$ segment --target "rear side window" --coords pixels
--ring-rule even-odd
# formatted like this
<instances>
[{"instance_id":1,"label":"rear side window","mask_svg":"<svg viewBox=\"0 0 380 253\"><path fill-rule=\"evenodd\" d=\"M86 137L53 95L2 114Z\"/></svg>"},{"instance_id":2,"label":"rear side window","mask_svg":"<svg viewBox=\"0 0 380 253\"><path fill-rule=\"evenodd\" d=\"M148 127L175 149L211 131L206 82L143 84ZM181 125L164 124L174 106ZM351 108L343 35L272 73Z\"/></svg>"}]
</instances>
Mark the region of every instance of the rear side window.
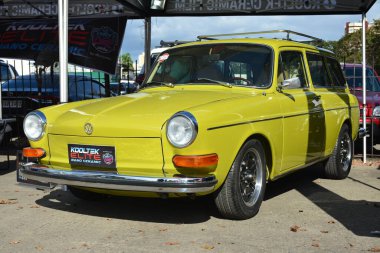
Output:
<instances>
[{"instance_id":1,"label":"rear side window","mask_svg":"<svg viewBox=\"0 0 380 253\"><path fill-rule=\"evenodd\" d=\"M344 87L346 82L340 66L340 65L335 59L331 58L326 58L327 60L327 66L330 71L331 76L333 81L333 86L339 86Z\"/></svg>"},{"instance_id":2,"label":"rear side window","mask_svg":"<svg viewBox=\"0 0 380 253\"><path fill-rule=\"evenodd\" d=\"M312 80L314 86L321 87L330 87L331 83L326 66L322 56L317 54L307 53L307 58L310 70L310 72Z\"/></svg>"}]
</instances>

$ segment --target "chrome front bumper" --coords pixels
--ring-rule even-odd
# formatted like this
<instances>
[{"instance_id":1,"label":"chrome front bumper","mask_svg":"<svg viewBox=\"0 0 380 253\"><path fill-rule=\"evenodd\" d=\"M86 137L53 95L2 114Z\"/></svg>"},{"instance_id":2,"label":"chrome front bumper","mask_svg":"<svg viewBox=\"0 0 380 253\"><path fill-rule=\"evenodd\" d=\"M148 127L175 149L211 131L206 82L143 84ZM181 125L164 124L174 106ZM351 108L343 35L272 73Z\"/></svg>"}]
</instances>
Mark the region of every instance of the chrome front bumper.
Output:
<instances>
[{"instance_id":1,"label":"chrome front bumper","mask_svg":"<svg viewBox=\"0 0 380 253\"><path fill-rule=\"evenodd\" d=\"M209 175L206 177L198 177L194 178L188 177L176 177L172 178L158 177L146 177L121 175L116 173L110 172L81 171L75 170L63 170L55 169L50 166L46 166L33 163L26 163L24 164L19 164L19 171L22 177L26 178L28 180L45 183L49 183L53 186L58 185L62 185L77 186L104 189L131 191L137 191L163 193L191 193L208 192L214 189L217 182L217 180L214 175Z\"/></svg>"}]
</instances>

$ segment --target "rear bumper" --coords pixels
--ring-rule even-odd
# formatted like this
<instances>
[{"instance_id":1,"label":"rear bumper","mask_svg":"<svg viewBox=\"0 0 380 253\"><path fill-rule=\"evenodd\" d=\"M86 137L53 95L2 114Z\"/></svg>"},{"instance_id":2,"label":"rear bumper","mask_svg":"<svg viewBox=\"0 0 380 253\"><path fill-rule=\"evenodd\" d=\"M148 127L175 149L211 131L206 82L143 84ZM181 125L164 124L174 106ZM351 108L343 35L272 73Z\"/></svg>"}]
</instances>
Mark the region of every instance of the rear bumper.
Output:
<instances>
[{"instance_id":1,"label":"rear bumper","mask_svg":"<svg viewBox=\"0 0 380 253\"><path fill-rule=\"evenodd\" d=\"M163 193L193 193L208 192L214 189L217 182L217 180L214 175L209 175L205 177L197 177L193 178L187 177L176 177L172 178L158 177L141 177L121 175L116 173L108 172L81 171L69 170L63 170L55 169L50 166L46 166L33 163L19 164L19 173L26 179L43 183L48 183L54 186L57 185L63 185L87 187L93 188L130 191L137 191Z\"/></svg>"}]
</instances>

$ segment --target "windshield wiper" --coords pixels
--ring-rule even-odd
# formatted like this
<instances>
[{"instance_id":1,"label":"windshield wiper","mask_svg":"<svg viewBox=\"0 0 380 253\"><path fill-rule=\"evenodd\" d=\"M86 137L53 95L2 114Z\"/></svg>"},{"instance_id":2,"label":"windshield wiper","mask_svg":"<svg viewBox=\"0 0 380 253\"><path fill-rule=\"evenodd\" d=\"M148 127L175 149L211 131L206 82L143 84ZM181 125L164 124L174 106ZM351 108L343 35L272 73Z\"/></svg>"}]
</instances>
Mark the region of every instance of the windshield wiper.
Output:
<instances>
[{"instance_id":1,"label":"windshield wiper","mask_svg":"<svg viewBox=\"0 0 380 253\"><path fill-rule=\"evenodd\" d=\"M173 83L163 82L157 81L153 81L148 83L147 84L146 82L145 87L148 85L152 85L157 84L162 86L162 85L172 88L175 86Z\"/></svg>"},{"instance_id":2,"label":"windshield wiper","mask_svg":"<svg viewBox=\"0 0 380 253\"><path fill-rule=\"evenodd\" d=\"M226 87L232 88L232 84L225 82L220 81L207 78L204 78L200 77L202 78L197 78L197 81L208 81L214 83L216 83L222 85Z\"/></svg>"}]
</instances>

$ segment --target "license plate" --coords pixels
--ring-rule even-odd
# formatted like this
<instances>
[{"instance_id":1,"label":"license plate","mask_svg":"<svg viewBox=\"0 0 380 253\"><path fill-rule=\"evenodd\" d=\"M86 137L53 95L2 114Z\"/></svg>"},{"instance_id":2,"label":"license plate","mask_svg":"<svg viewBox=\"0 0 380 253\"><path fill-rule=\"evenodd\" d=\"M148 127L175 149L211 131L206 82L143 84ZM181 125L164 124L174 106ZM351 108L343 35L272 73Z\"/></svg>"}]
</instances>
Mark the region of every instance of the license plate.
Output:
<instances>
[{"instance_id":1,"label":"license plate","mask_svg":"<svg viewBox=\"0 0 380 253\"><path fill-rule=\"evenodd\" d=\"M93 167L108 168L116 168L116 163L115 148L111 146L100 146L88 145L72 144L68 144L68 151L69 163L72 165L89 166Z\"/></svg>"},{"instance_id":2,"label":"license plate","mask_svg":"<svg viewBox=\"0 0 380 253\"><path fill-rule=\"evenodd\" d=\"M6 100L4 101L3 102L3 107L6 108L22 108L22 101L20 100Z\"/></svg>"}]
</instances>

